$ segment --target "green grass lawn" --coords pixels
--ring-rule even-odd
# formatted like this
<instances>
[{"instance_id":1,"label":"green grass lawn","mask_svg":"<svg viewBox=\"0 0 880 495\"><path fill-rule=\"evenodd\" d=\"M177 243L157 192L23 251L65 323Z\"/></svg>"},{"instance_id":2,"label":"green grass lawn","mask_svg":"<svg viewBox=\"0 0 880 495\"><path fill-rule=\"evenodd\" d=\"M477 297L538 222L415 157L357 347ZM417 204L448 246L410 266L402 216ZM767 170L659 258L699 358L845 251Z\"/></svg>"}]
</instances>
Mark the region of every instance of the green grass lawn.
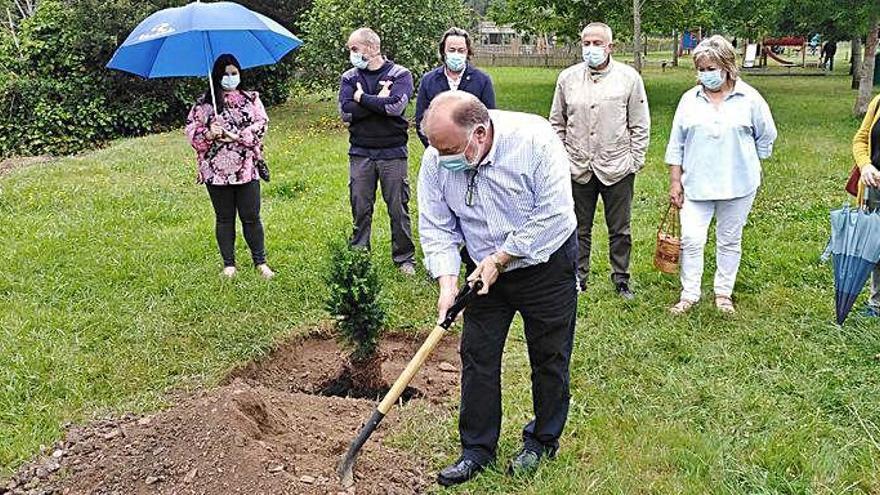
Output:
<instances>
[{"instance_id":1,"label":"green grass lawn","mask_svg":"<svg viewBox=\"0 0 880 495\"><path fill-rule=\"evenodd\" d=\"M662 158L676 100L693 82L692 70L680 69L645 74L654 124L647 168L637 181L633 228L634 304L617 299L608 280L607 245L603 223L597 220L592 286L581 299L572 371L572 407L559 458L528 480L511 480L499 469L460 489L460 493L880 493L880 361L880 333L876 322L853 316L842 329L833 325L833 292L830 267L816 262L828 236L828 211L846 200L842 188L851 163L849 144L858 122L849 116L853 98L848 77L750 77L771 104L781 134L773 158L764 164L765 180L745 234L744 255L737 291L738 316L721 317L706 303L684 319L668 316L665 309L677 299L678 279L657 273L651 266L655 228L666 200L666 173ZM193 154L180 132L120 141L101 151L23 169L0 179L0 260L0 429L0 476L58 438L63 424L105 413L152 410L167 404L169 391L215 384L231 366L264 353L275 340L315 325L323 316L325 243L348 229L346 131L335 123L333 103L312 98L272 109L268 149L274 180L264 187L263 208L269 259L280 275L268 284L247 269L234 281L220 281L211 207L204 189L194 184ZM403 279L390 261L388 218L380 201L374 224L374 252L386 284L393 328L428 329L433 322L436 291L427 278ZM504 365L505 419L499 460L506 462L519 446L519 430L530 414L529 372L520 326L511 333ZM455 411L436 418L414 407L393 443L429 457L437 469L458 456ZM493 68L499 107L548 114L557 70ZM415 184L421 145L412 140L411 183ZM707 253L706 288L710 288L714 254ZM238 260L247 267L247 251L239 238Z\"/></svg>"}]
</instances>

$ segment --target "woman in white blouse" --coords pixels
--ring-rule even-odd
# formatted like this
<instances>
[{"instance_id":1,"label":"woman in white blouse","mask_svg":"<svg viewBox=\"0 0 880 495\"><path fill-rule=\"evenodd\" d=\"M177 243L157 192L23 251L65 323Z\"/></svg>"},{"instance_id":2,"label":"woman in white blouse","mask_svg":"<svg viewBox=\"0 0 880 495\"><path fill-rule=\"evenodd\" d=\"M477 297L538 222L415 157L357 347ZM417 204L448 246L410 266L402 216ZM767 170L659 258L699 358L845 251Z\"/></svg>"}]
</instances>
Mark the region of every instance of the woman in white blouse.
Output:
<instances>
[{"instance_id":1,"label":"woman in white blouse","mask_svg":"<svg viewBox=\"0 0 880 495\"><path fill-rule=\"evenodd\" d=\"M705 247L709 225L714 215L716 219L717 268L714 283L715 305L723 313L734 313L732 295L741 257L742 232L761 181L761 161L770 157L777 132L768 104L758 92L739 78L734 49L726 39L716 35L702 41L693 53L699 83L683 95L676 111L665 158L670 170L670 201L680 209L681 229L681 263L680 276L682 287L680 299L670 310L673 314L684 314L700 299Z\"/></svg>"}]
</instances>

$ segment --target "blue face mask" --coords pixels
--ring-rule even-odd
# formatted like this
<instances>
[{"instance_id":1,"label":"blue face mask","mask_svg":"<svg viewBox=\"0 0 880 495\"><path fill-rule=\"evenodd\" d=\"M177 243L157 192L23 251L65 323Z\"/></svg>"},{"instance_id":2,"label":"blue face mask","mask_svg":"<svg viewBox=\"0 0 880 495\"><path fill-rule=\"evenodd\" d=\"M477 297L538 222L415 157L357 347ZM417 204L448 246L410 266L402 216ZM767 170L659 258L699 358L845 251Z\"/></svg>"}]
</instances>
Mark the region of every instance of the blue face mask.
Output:
<instances>
[{"instance_id":1,"label":"blue face mask","mask_svg":"<svg viewBox=\"0 0 880 495\"><path fill-rule=\"evenodd\" d=\"M466 66L467 55L456 52L451 53L446 53L446 65L449 70L453 72L461 72Z\"/></svg>"},{"instance_id":2,"label":"blue face mask","mask_svg":"<svg viewBox=\"0 0 880 495\"><path fill-rule=\"evenodd\" d=\"M707 89L711 91L716 91L723 85L726 79L726 73L724 73L719 69L714 70L698 72L698 78L702 85Z\"/></svg>"},{"instance_id":3,"label":"blue face mask","mask_svg":"<svg viewBox=\"0 0 880 495\"><path fill-rule=\"evenodd\" d=\"M590 45L590 46L582 46L582 58L590 67L595 68L603 64L607 60L607 55L604 47Z\"/></svg>"},{"instance_id":4,"label":"blue face mask","mask_svg":"<svg viewBox=\"0 0 880 495\"><path fill-rule=\"evenodd\" d=\"M460 153L451 155L439 155L439 161L440 165L451 172L458 172L474 168L477 163L472 163L466 158L464 150ZM474 135L476 128L469 137L466 145L465 150L469 147ZM476 155L478 160L480 153Z\"/></svg>"},{"instance_id":5,"label":"blue face mask","mask_svg":"<svg viewBox=\"0 0 880 495\"><path fill-rule=\"evenodd\" d=\"M362 70L367 68L368 62L366 58L362 53L354 52L350 52L350 57L349 59L351 64L355 67Z\"/></svg>"}]
</instances>

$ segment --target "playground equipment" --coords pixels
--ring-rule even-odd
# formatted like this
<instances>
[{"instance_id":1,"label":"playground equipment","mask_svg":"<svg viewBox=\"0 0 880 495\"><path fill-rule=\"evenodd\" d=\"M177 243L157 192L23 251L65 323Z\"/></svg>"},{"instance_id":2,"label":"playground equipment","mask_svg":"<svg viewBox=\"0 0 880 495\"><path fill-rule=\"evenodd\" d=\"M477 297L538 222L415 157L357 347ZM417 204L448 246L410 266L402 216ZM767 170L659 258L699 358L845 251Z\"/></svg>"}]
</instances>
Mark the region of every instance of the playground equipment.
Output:
<instances>
[{"instance_id":1,"label":"playground equipment","mask_svg":"<svg viewBox=\"0 0 880 495\"><path fill-rule=\"evenodd\" d=\"M686 53L690 53L699 43L702 39L702 29L698 28L695 33L692 29L685 30L683 31L678 49L679 51L678 55L680 56Z\"/></svg>"},{"instance_id":2,"label":"playground equipment","mask_svg":"<svg viewBox=\"0 0 880 495\"><path fill-rule=\"evenodd\" d=\"M776 38L766 38L762 43L762 49L764 61L762 65L766 66L766 59L770 58L785 67L806 67L807 40L803 37L797 36L788 36ZM773 47L794 47L799 49L801 54L801 59L800 63L790 61L783 58L774 52Z\"/></svg>"}]
</instances>

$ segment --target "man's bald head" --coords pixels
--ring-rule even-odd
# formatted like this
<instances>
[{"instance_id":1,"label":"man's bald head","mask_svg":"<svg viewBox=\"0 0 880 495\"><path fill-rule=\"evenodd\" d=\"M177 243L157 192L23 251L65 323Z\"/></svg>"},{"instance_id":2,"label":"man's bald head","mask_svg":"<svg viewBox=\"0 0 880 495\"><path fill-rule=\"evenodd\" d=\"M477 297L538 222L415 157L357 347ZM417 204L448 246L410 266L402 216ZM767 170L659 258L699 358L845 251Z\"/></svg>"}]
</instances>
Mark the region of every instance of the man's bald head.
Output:
<instances>
[{"instance_id":1,"label":"man's bald head","mask_svg":"<svg viewBox=\"0 0 880 495\"><path fill-rule=\"evenodd\" d=\"M374 30L364 27L357 29L350 34L348 42L349 46L353 44L362 44L379 50L381 47L381 41L379 35Z\"/></svg>"},{"instance_id":2,"label":"man's bald head","mask_svg":"<svg viewBox=\"0 0 880 495\"><path fill-rule=\"evenodd\" d=\"M460 152L465 145L468 137L477 126L482 125L488 129L490 119L488 110L484 104L472 94L462 91L446 91L434 98L423 120L422 129L431 144L442 154L452 154Z\"/></svg>"}]
</instances>

